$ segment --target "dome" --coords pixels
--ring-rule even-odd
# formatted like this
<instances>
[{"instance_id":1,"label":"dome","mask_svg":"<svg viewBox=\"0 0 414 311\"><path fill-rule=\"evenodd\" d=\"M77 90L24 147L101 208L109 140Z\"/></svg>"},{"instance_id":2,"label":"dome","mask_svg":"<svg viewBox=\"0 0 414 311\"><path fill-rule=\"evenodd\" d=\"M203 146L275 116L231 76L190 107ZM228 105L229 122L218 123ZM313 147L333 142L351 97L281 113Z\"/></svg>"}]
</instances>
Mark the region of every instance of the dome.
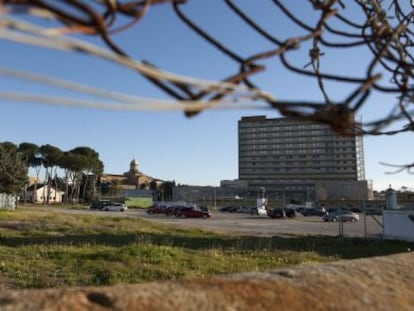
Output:
<instances>
[{"instance_id":1,"label":"dome","mask_svg":"<svg viewBox=\"0 0 414 311\"><path fill-rule=\"evenodd\" d=\"M138 165L135 159L133 159L130 164L130 172L138 173L139 171L138 169Z\"/></svg>"}]
</instances>

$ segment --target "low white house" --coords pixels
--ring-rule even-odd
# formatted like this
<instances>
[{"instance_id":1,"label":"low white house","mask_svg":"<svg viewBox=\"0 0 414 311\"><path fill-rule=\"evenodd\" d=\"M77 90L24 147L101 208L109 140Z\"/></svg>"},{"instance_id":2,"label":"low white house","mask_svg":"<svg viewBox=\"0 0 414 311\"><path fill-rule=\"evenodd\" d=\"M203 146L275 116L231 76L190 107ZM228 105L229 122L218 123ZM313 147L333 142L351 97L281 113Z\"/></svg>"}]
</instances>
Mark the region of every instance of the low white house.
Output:
<instances>
[{"instance_id":1,"label":"low white house","mask_svg":"<svg viewBox=\"0 0 414 311\"><path fill-rule=\"evenodd\" d=\"M38 184L35 191L35 185L30 185L22 195L21 200L23 201L35 203L47 203L51 204L60 203L63 201L64 192L52 186L48 187L47 185L42 184Z\"/></svg>"},{"instance_id":2,"label":"low white house","mask_svg":"<svg viewBox=\"0 0 414 311\"><path fill-rule=\"evenodd\" d=\"M395 190L390 188L386 192L386 203L387 208L383 212L383 218L384 238L405 240L408 241L414 241L414 209L400 209L400 206L398 204Z\"/></svg>"}]
</instances>

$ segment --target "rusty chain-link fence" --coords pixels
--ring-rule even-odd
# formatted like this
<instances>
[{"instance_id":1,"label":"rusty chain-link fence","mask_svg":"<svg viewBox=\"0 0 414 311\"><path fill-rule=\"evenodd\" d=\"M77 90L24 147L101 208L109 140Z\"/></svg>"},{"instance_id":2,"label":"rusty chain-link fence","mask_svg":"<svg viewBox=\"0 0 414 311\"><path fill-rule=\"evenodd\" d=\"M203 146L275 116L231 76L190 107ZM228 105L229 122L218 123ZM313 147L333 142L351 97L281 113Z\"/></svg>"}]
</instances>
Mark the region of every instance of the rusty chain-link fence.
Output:
<instances>
[{"instance_id":1,"label":"rusty chain-link fence","mask_svg":"<svg viewBox=\"0 0 414 311\"><path fill-rule=\"evenodd\" d=\"M245 55L213 35L186 10L187 4L201 5L200 0L92 1L66 0L58 1L36 0L2 0L0 4L0 38L17 42L93 55L134 69L177 103L177 108L192 116L206 109L232 105L237 107L238 102L265 102L269 109L276 109L282 116L307 119L328 124L338 132L344 135L357 131L362 135L392 135L413 130L414 60L411 50L414 44L413 10L412 1L348 0L303 0L300 13L296 1L268 0L273 6L275 17L283 15L296 30L297 35L283 38L280 29L269 29L250 11L243 6L243 1L229 0L220 0L232 14L253 30L256 36L267 41L269 48ZM180 22L193 31L199 39L207 42L238 67L236 71L210 81L175 74L158 67L156 59L134 59L113 38L115 34L139 27L149 10L161 6L169 6ZM266 64L268 60L280 62L286 70L297 75L313 79L323 99L319 102L311 101L278 99L277 89L271 92L266 91L255 78L268 70ZM25 72L20 72L7 68L0 68L0 74L36 81L111 99L125 104L124 109L137 110L138 98ZM345 52L356 56L363 51L370 56L364 64L365 69L353 75L334 68L325 69L323 65L326 53ZM370 95L375 92L394 96L381 104L387 107L387 113L376 119L362 124L355 123L355 117L366 105L380 105L369 101ZM334 83L346 87L348 94L342 99L332 100L327 83ZM25 101L29 101L31 96L2 91L0 98ZM82 101L36 97L37 101L53 102L59 100L70 105L89 105ZM162 110L162 100L140 102L148 109ZM87 40L92 37L99 37L105 47L94 45ZM306 58L290 57L296 51L305 51ZM108 103L95 107L110 108L112 104ZM400 168L409 169L414 165L405 165ZM301 17L307 15L312 17L311 21ZM256 6L264 5L262 1L256 1ZM46 25L44 19L54 22Z\"/></svg>"}]
</instances>

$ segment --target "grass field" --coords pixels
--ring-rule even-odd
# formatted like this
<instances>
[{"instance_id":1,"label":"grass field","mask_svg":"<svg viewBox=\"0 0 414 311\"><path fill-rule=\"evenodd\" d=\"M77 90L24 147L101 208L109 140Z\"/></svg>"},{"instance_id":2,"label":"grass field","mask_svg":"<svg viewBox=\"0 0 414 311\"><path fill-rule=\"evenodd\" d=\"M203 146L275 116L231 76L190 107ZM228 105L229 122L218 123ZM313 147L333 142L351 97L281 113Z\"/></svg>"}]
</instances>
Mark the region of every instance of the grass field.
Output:
<instances>
[{"instance_id":1,"label":"grass field","mask_svg":"<svg viewBox=\"0 0 414 311\"><path fill-rule=\"evenodd\" d=\"M152 198L147 198L135 197L131 197L133 198L129 198L124 202L126 203L128 207L132 207L147 208L152 206L153 205L153 201Z\"/></svg>"},{"instance_id":2,"label":"grass field","mask_svg":"<svg viewBox=\"0 0 414 311\"><path fill-rule=\"evenodd\" d=\"M259 271L298 264L311 264L332 261L344 258L356 258L390 254L407 251L409 243L392 241L367 241L359 239L346 239L341 241L332 237L292 237L286 238L229 237L203 231L171 228L134 218L117 218L69 214L52 211L42 207L30 208L23 207L13 211L0 211L0 288L43 288L77 286L96 286L143 282L157 280L169 280L204 277L219 274L254 271Z\"/></svg>"}]
</instances>

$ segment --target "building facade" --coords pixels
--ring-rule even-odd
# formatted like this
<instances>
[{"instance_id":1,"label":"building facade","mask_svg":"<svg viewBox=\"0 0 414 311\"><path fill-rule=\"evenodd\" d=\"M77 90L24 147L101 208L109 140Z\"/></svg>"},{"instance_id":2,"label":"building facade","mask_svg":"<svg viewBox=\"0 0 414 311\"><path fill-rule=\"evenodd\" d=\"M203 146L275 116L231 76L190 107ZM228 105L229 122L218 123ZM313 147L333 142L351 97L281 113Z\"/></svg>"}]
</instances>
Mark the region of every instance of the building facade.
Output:
<instances>
[{"instance_id":1,"label":"building facade","mask_svg":"<svg viewBox=\"0 0 414 311\"><path fill-rule=\"evenodd\" d=\"M239 180L247 181L251 189L265 187L268 193L291 200L308 201L336 199L368 199L368 186L365 176L363 144L362 137L357 135L349 136L340 136L327 125L304 120L299 120L283 118L275 118L269 119L264 116L255 116L251 117L243 117L238 123Z\"/></svg>"},{"instance_id":2,"label":"building facade","mask_svg":"<svg viewBox=\"0 0 414 311\"><path fill-rule=\"evenodd\" d=\"M100 182L109 182L113 181L117 182L125 189L148 189L151 183L152 182L156 182L159 186L163 181L150 176L143 173L138 169L138 164L134 158L130 163L128 171L122 174L102 174L100 177Z\"/></svg>"}]
</instances>

